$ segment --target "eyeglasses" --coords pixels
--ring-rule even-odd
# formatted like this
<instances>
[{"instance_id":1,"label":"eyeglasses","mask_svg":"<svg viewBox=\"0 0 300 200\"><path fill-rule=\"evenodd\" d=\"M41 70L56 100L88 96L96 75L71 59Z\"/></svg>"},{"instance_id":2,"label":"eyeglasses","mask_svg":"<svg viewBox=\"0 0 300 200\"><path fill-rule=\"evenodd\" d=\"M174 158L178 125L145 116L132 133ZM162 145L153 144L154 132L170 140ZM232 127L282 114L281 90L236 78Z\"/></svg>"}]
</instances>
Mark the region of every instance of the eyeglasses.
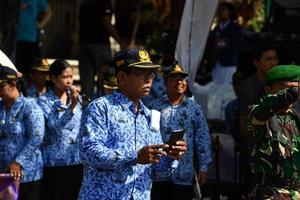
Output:
<instances>
[{"instance_id":1,"label":"eyeglasses","mask_svg":"<svg viewBox=\"0 0 300 200\"><path fill-rule=\"evenodd\" d=\"M156 77L157 73L155 71L141 70L139 71L135 70L131 70L131 73L138 77L139 77L144 80L150 79L154 79Z\"/></svg>"},{"instance_id":2,"label":"eyeglasses","mask_svg":"<svg viewBox=\"0 0 300 200\"><path fill-rule=\"evenodd\" d=\"M8 82L6 81L0 83L0 88L2 88L8 84Z\"/></svg>"}]
</instances>

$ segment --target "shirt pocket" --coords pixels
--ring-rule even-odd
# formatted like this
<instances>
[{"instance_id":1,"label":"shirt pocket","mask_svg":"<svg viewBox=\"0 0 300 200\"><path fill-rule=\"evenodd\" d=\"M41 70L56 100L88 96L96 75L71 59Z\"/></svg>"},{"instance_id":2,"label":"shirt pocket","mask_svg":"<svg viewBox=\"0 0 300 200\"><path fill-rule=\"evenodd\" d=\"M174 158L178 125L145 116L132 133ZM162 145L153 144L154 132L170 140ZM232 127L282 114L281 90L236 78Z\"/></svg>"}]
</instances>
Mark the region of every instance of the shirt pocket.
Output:
<instances>
[{"instance_id":1,"label":"shirt pocket","mask_svg":"<svg viewBox=\"0 0 300 200\"><path fill-rule=\"evenodd\" d=\"M24 124L23 121L17 119L12 117L9 121L4 127L5 128L1 130L4 131L7 137L14 138L20 138L27 137Z\"/></svg>"},{"instance_id":2,"label":"shirt pocket","mask_svg":"<svg viewBox=\"0 0 300 200\"><path fill-rule=\"evenodd\" d=\"M124 143L127 139L128 141L128 136L132 135L130 134L134 129L134 123L133 125L129 125L131 124L129 120L125 116L119 115L120 116L115 116L112 121L109 128L109 132L111 132L113 137L110 139L115 139L117 143Z\"/></svg>"}]
</instances>

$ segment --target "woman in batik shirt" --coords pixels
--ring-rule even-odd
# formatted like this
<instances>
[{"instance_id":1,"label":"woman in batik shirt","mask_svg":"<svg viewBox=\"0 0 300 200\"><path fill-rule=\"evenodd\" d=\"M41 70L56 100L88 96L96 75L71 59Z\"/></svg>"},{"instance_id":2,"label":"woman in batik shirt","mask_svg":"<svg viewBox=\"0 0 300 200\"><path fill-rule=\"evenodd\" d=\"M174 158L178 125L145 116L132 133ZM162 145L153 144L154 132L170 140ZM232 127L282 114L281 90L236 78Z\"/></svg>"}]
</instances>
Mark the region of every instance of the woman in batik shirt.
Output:
<instances>
[{"instance_id":1,"label":"woman in batik shirt","mask_svg":"<svg viewBox=\"0 0 300 200\"><path fill-rule=\"evenodd\" d=\"M43 153L44 169L44 177L42 191L42 199L69 199L67 200L77 199L82 177L82 166L79 157L78 138L80 123L82 112L82 100L78 90L73 85L73 72L71 66L64 60L60 59L53 62L50 67L51 89L39 98L38 102L44 113L46 124L46 129L45 138L42 149Z\"/></svg>"},{"instance_id":2,"label":"woman in batik shirt","mask_svg":"<svg viewBox=\"0 0 300 200\"><path fill-rule=\"evenodd\" d=\"M16 71L8 67L0 66L0 95L1 99L0 104L0 172L8 172L16 181L20 180L20 187L19 200L39 200L39 198L42 174L42 155L40 150L40 146L43 140L44 128L44 121L43 114L40 108L33 99L29 99L23 96L19 90L19 79Z\"/></svg>"}]
</instances>

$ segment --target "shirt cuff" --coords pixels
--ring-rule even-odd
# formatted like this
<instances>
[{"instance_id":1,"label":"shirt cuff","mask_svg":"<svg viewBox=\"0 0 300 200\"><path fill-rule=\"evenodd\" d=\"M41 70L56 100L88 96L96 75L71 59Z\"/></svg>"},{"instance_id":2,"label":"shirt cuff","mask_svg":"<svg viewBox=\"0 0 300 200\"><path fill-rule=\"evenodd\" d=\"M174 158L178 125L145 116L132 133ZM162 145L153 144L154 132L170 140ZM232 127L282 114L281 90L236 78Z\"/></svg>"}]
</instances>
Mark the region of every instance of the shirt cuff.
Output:
<instances>
[{"instance_id":1,"label":"shirt cuff","mask_svg":"<svg viewBox=\"0 0 300 200\"><path fill-rule=\"evenodd\" d=\"M131 165L136 165L137 163L137 152L133 151L127 152L122 152L118 150L116 152L116 158L125 161L123 162Z\"/></svg>"},{"instance_id":2,"label":"shirt cuff","mask_svg":"<svg viewBox=\"0 0 300 200\"><path fill-rule=\"evenodd\" d=\"M24 169L24 167L23 167L25 163L24 163L22 158L18 156L14 161L14 162L18 163L21 167L21 169Z\"/></svg>"},{"instance_id":3,"label":"shirt cuff","mask_svg":"<svg viewBox=\"0 0 300 200\"><path fill-rule=\"evenodd\" d=\"M203 172L207 172L208 170L208 165L201 165L199 168L200 171Z\"/></svg>"}]
</instances>

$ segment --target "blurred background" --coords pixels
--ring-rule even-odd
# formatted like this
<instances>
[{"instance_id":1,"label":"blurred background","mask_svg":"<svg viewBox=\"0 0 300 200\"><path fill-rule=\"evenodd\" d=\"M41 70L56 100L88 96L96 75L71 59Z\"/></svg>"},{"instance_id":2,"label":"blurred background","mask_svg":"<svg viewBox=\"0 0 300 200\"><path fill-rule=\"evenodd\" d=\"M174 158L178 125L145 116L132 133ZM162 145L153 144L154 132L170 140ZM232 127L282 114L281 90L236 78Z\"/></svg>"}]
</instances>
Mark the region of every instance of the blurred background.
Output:
<instances>
[{"instance_id":1,"label":"blurred background","mask_svg":"<svg viewBox=\"0 0 300 200\"><path fill-rule=\"evenodd\" d=\"M243 29L246 43L240 54L239 65L249 69L250 73L254 71L253 66L249 66L249 52L258 45L265 43L276 43L281 63L300 63L300 58L297 54L299 49L300 33L300 1L294 0L233 0L228 2L234 3L238 13L238 22ZM168 64L172 60L169 55L174 56L174 46L168 44L162 36L163 33L168 33L168 39L176 43L181 18L186 0L112 0L115 14L113 20L119 34L126 42L130 46L143 46L148 49L152 49L152 54L158 54L164 59L161 63ZM52 10L52 17L45 29L40 38L42 57L77 59L79 52L78 38L79 26L78 16L79 14L80 0L48 0L49 4ZM9 1L1 1L0 10L0 47L10 58L14 59L14 51L15 35L18 18L18 0L11 0ZM207 64L202 62L196 77L196 81L203 84L209 81L209 77L205 76L207 71L202 68L210 68ZM118 46L112 41L111 43L113 51L118 50ZM90 26L97 26L91 22ZM214 21L212 28L216 25Z\"/></svg>"}]
</instances>

